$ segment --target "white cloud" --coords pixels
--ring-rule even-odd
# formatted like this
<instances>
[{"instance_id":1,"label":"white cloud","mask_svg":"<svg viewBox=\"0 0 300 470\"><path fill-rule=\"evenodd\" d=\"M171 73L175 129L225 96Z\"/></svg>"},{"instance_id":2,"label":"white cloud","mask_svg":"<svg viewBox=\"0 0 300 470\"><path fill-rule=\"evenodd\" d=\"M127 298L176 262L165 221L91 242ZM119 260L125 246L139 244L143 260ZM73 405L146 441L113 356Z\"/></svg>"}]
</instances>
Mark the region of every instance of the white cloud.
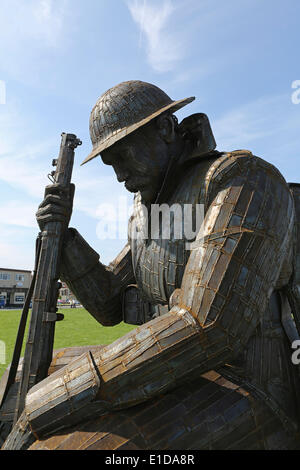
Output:
<instances>
[{"instance_id":1,"label":"white cloud","mask_svg":"<svg viewBox=\"0 0 300 470\"><path fill-rule=\"evenodd\" d=\"M27 194L34 197L41 198L43 194L43 189L48 182L47 177L49 170L49 161L42 157L53 152L54 142L48 138L40 141L34 140L30 135L32 131L30 123L25 120L16 105L11 103L3 108L4 112L0 116L0 181L4 181L14 187L25 190Z\"/></svg>"},{"instance_id":2,"label":"white cloud","mask_svg":"<svg viewBox=\"0 0 300 470\"><path fill-rule=\"evenodd\" d=\"M14 243L3 243L1 240L0 245L0 253L1 267L13 269L33 269L34 259L33 252L26 252L23 246L19 246Z\"/></svg>"},{"instance_id":3,"label":"white cloud","mask_svg":"<svg viewBox=\"0 0 300 470\"><path fill-rule=\"evenodd\" d=\"M175 10L175 7L171 0L165 0L158 2L153 2L134 0L130 0L127 4L133 19L140 28L140 46L143 35L147 42L147 58L151 66L158 72L165 72L173 69L177 63L183 56L183 51L181 39L177 34L168 28L168 22Z\"/></svg>"},{"instance_id":4,"label":"white cloud","mask_svg":"<svg viewBox=\"0 0 300 470\"><path fill-rule=\"evenodd\" d=\"M35 252L35 242L37 231L29 228L23 228L15 226L11 226L0 224L0 263L1 267L16 269L33 269Z\"/></svg>"},{"instance_id":5,"label":"white cloud","mask_svg":"<svg viewBox=\"0 0 300 470\"><path fill-rule=\"evenodd\" d=\"M247 13L251 14L254 8L260 8L259 0L230 0L226 2L214 0L125 0L132 18L139 29L139 48L145 49L148 62L156 72L173 72L168 78L174 84L180 84L194 79L199 81L204 77L222 69L232 63L241 62L241 55L244 61L251 51L249 47L245 48L245 41L236 41L237 36L244 33L245 27L241 19L246 23ZM224 25L231 25L225 28Z\"/></svg>"},{"instance_id":6,"label":"white cloud","mask_svg":"<svg viewBox=\"0 0 300 470\"><path fill-rule=\"evenodd\" d=\"M1 224L12 225L18 226L38 229L37 223L35 217L35 213L37 210L37 205L33 203L25 202L18 200L15 200L0 204Z\"/></svg>"},{"instance_id":7,"label":"white cloud","mask_svg":"<svg viewBox=\"0 0 300 470\"><path fill-rule=\"evenodd\" d=\"M291 105L289 94L267 96L231 110L218 119L211 122L219 151L230 151L238 149L248 149L255 154L276 166L283 175L287 181L292 181L296 182L300 180L300 169L298 161L299 149L299 139L300 115L298 106Z\"/></svg>"},{"instance_id":8,"label":"white cloud","mask_svg":"<svg viewBox=\"0 0 300 470\"><path fill-rule=\"evenodd\" d=\"M66 9L68 5L68 0L59 0L59 2L52 0L41 0L35 3L33 9L34 18L36 19L36 27L37 25L36 33L45 41L48 46L53 47L59 47L61 36L63 33L63 28L64 22L66 15Z\"/></svg>"},{"instance_id":9,"label":"white cloud","mask_svg":"<svg viewBox=\"0 0 300 470\"><path fill-rule=\"evenodd\" d=\"M60 37L63 32L63 24L65 17L66 10L69 0L62 0L58 1L48 0L26 0L26 2L19 0L2 0L1 5L0 28L2 41L8 42L11 38L15 40L9 46L23 48L24 45L19 40L35 39L40 41L34 45L36 48L44 45L51 46L59 46Z\"/></svg>"},{"instance_id":10,"label":"white cloud","mask_svg":"<svg viewBox=\"0 0 300 470\"><path fill-rule=\"evenodd\" d=\"M40 199L43 195L45 186L52 183L47 180L46 173L41 167L38 162L30 161L29 154L22 153L16 156L12 160L11 156L0 158L0 171L1 175L0 180L4 181L14 187L22 189L29 195Z\"/></svg>"},{"instance_id":11,"label":"white cloud","mask_svg":"<svg viewBox=\"0 0 300 470\"><path fill-rule=\"evenodd\" d=\"M23 189L29 195L41 199L44 192L44 187L48 184L52 184L47 179L46 170L40 162L34 159L33 154L38 155L38 148L42 147L38 143L37 147L32 146L32 153L29 148L18 153L12 158L12 155L1 157L0 155L0 179L13 187Z\"/></svg>"},{"instance_id":12,"label":"white cloud","mask_svg":"<svg viewBox=\"0 0 300 470\"><path fill-rule=\"evenodd\" d=\"M57 52L62 49L62 42L65 37L66 28L65 24L66 16L69 4L69 0L25 0L1 0L0 28L0 38L2 51L6 51L1 56L1 66L2 72L11 76L20 81L38 84L39 80L40 72L47 50L55 49Z\"/></svg>"}]
</instances>

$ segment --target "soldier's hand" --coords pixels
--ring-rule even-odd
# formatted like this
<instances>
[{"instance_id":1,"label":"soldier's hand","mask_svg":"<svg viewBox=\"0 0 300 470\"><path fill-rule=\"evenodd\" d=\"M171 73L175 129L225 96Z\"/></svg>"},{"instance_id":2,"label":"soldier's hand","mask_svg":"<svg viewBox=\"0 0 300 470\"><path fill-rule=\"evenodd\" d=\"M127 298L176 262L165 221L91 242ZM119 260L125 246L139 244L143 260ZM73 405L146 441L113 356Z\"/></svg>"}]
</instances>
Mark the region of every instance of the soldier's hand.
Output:
<instances>
[{"instance_id":1,"label":"soldier's hand","mask_svg":"<svg viewBox=\"0 0 300 470\"><path fill-rule=\"evenodd\" d=\"M41 231L43 231L46 223L51 222L55 222L59 221L67 226L71 217L73 205L73 200L75 188L75 184L70 184L67 188L59 184L55 183L46 187L45 192L45 198L39 206L38 210L36 214L36 219Z\"/></svg>"}]
</instances>

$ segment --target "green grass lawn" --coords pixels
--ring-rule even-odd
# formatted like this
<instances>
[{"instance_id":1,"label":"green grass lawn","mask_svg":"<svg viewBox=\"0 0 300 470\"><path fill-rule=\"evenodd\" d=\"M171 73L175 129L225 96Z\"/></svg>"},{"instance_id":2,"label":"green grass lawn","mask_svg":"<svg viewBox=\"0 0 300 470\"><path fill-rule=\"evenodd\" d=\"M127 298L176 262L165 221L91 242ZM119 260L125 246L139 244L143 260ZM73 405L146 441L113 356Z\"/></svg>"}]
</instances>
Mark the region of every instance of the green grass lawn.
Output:
<instances>
[{"instance_id":1,"label":"green grass lawn","mask_svg":"<svg viewBox=\"0 0 300 470\"><path fill-rule=\"evenodd\" d=\"M66 347L88 345L109 344L125 334L135 328L135 326L122 323L112 327L105 327L101 325L83 308L64 308L60 310L65 316L64 320L56 323L54 349ZM0 378L11 361L20 318L21 310L0 310L0 341L5 343L5 362L0 348ZM26 342L27 334L25 334L25 339L24 343ZM25 344L23 344L23 356Z\"/></svg>"}]
</instances>

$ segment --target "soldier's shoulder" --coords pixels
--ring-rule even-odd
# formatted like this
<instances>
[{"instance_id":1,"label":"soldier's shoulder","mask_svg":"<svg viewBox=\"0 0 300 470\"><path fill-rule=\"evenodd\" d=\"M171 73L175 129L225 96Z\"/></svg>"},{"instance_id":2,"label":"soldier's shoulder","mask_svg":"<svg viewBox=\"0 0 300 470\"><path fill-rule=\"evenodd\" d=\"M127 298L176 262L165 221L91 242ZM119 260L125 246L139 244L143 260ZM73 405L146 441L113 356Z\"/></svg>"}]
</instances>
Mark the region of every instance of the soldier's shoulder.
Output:
<instances>
[{"instance_id":1,"label":"soldier's shoulder","mask_svg":"<svg viewBox=\"0 0 300 470\"><path fill-rule=\"evenodd\" d=\"M207 173L206 178L208 180L214 179L218 179L218 176L222 174L222 176L228 172L232 172L233 169L241 169L241 166L245 167L247 165L255 158L256 158L250 150L244 150L237 150L226 152L221 153L219 157L211 164Z\"/></svg>"},{"instance_id":2,"label":"soldier's shoulder","mask_svg":"<svg viewBox=\"0 0 300 470\"><path fill-rule=\"evenodd\" d=\"M250 150L243 149L241 150L236 150L228 152L223 152L218 158L213 161L208 170L206 176L206 186L212 181L217 182L222 179L230 178L234 175L240 174L243 175L249 170L256 172L267 172L276 176L285 181L279 170L269 162L253 154Z\"/></svg>"}]
</instances>

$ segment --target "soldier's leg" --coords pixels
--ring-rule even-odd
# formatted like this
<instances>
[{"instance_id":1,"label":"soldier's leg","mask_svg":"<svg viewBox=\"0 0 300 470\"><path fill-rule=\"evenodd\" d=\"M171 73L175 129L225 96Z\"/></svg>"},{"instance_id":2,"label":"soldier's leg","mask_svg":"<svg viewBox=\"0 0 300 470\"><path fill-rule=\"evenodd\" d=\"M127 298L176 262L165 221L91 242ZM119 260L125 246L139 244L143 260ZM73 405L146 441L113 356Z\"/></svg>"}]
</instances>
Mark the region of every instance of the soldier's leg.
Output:
<instances>
[{"instance_id":1,"label":"soldier's leg","mask_svg":"<svg viewBox=\"0 0 300 470\"><path fill-rule=\"evenodd\" d=\"M6 400L0 411L0 449L11 430L14 417L17 396L19 383L21 378L23 358L21 358L18 369L15 382L10 389ZM90 351L93 353L104 347L101 345L96 346L85 346L64 348L53 351L53 358L49 370L49 375L50 375L62 368L71 362L71 361L85 352ZM1 391L4 392L5 386L9 371L9 366L4 373L0 381L0 399L1 397Z\"/></svg>"},{"instance_id":2,"label":"soldier's leg","mask_svg":"<svg viewBox=\"0 0 300 470\"><path fill-rule=\"evenodd\" d=\"M292 449L299 448L299 442L296 436L289 436L283 427L281 422L265 404L237 385L225 379L215 372L211 372L151 401L129 409L112 413L105 416L95 417L59 434L36 442L30 446L30 450L80 449L85 450L125 450L142 449L160 450L226 449Z\"/></svg>"}]
</instances>

